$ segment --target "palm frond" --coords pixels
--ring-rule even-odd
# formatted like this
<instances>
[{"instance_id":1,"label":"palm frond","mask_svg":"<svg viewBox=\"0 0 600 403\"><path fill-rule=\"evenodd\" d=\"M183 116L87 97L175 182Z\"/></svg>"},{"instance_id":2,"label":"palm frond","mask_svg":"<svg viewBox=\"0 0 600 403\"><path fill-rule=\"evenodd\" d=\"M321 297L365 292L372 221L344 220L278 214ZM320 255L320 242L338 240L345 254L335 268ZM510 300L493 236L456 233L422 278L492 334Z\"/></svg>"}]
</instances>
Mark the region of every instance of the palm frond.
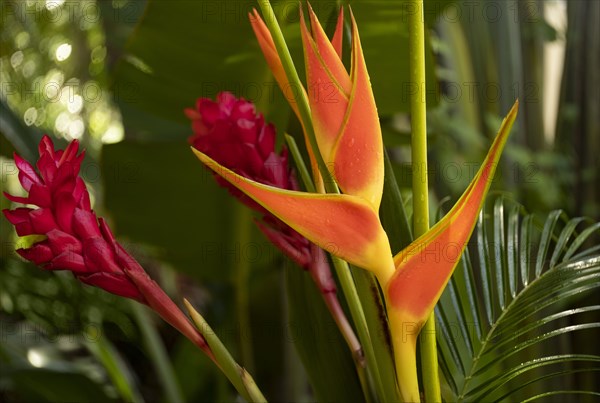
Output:
<instances>
[{"instance_id":1,"label":"palm frond","mask_svg":"<svg viewBox=\"0 0 600 403\"><path fill-rule=\"evenodd\" d=\"M445 397L449 401L530 401L548 399L554 396L577 398L584 394L596 396L600 390L591 390L577 380L583 376L599 377L600 357L593 347L600 334L600 302L592 299L600 287L600 248L592 243L600 236L600 223L592 223L582 218L568 220L561 211L552 212L541 224L533 215L524 214L520 206L498 197L489 216L481 212L473 242L464 254L436 309L441 370L447 384ZM586 334L595 343L575 343L570 339L577 333Z\"/></svg>"}]
</instances>

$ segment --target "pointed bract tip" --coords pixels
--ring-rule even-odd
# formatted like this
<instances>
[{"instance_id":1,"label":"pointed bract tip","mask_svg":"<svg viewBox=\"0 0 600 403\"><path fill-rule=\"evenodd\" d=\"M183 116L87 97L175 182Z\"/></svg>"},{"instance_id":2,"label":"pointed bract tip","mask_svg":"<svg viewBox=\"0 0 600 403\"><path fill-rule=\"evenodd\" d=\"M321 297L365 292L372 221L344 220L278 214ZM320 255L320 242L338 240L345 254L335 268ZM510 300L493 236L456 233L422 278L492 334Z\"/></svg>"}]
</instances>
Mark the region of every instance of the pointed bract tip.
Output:
<instances>
[{"instance_id":1,"label":"pointed bract tip","mask_svg":"<svg viewBox=\"0 0 600 403\"><path fill-rule=\"evenodd\" d=\"M519 105L519 99L517 98L514 103L508 115L509 116L515 115L518 113Z\"/></svg>"},{"instance_id":2,"label":"pointed bract tip","mask_svg":"<svg viewBox=\"0 0 600 403\"><path fill-rule=\"evenodd\" d=\"M337 22L333 37L331 42L338 55L338 57L342 58L343 40L343 25L344 15L343 6L340 6Z\"/></svg>"},{"instance_id":3,"label":"pointed bract tip","mask_svg":"<svg viewBox=\"0 0 600 403\"><path fill-rule=\"evenodd\" d=\"M248 13L249 18L251 22L255 22L257 20L261 20L260 14L256 8L252 8L252 11Z\"/></svg>"}]
</instances>

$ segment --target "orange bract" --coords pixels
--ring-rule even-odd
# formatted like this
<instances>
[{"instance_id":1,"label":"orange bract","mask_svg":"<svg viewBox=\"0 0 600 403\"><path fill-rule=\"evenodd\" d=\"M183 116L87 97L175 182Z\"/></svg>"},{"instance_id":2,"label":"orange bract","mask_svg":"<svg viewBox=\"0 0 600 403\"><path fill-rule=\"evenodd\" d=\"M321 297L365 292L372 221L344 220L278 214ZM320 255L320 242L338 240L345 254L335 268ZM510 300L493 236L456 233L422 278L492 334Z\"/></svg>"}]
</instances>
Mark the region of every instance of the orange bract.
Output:
<instances>
[{"instance_id":1,"label":"orange bract","mask_svg":"<svg viewBox=\"0 0 600 403\"><path fill-rule=\"evenodd\" d=\"M270 212L309 240L331 253L351 263L377 273L391 270L391 252L386 234L381 226L378 215L364 199L349 195L308 193L281 189L259 183L243 177L220 165L204 154L194 149L194 153L204 164L258 203ZM380 256L389 257L382 260Z\"/></svg>"},{"instance_id":2,"label":"orange bract","mask_svg":"<svg viewBox=\"0 0 600 403\"><path fill-rule=\"evenodd\" d=\"M309 4L308 10L311 28L310 32L301 11L301 33L305 57L307 81L307 94L318 147L325 163L343 193L363 198L377 211L381 201L384 175L383 160L383 145L378 115L365 63L355 19L351 13L352 34L351 70L349 74L341 60L343 32L343 13L340 12L333 39L329 40ZM295 98L291 100L290 84L277 54L273 40L264 23L255 10L250 19L263 53L278 83L296 114L300 117Z\"/></svg>"},{"instance_id":3,"label":"orange bract","mask_svg":"<svg viewBox=\"0 0 600 403\"><path fill-rule=\"evenodd\" d=\"M517 114L518 101L504 120L497 136L476 176L459 200L447 215L426 233L394 257L396 269L388 287L389 298L392 304L392 309L402 311L406 318L416 322L423 322L432 310L459 261L474 228L480 210L494 175L499 158Z\"/></svg>"}]
</instances>

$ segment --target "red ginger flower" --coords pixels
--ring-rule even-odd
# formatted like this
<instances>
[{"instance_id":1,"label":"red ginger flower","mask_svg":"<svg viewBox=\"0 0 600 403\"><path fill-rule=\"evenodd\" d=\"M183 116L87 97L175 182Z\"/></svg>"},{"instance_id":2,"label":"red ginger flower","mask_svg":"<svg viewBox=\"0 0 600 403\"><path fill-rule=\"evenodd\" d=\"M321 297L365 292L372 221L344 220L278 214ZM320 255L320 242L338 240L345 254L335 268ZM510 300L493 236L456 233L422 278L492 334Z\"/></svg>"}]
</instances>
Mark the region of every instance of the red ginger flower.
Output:
<instances>
[{"instance_id":1,"label":"red ginger flower","mask_svg":"<svg viewBox=\"0 0 600 403\"><path fill-rule=\"evenodd\" d=\"M197 100L195 109L185 109L186 115L191 119L194 135L189 138L190 145L210 156L222 165L247 178L282 189L299 190L294 172L289 168L287 151L285 147L280 154L275 152L276 131L272 124L266 124L263 115L256 112L254 104L227 92L222 92L217 95L216 102L204 97ZM301 266L307 269L311 262L310 242L218 175L213 175L220 185L227 188L231 194L254 210L263 214L263 220L257 224L263 233L278 247ZM332 281L330 285L335 291L335 286Z\"/></svg>"},{"instance_id":2,"label":"red ginger flower","mask_svg":"<svg viewBox=\"0 0 600 403\"><path fill-rule=\"evenodd\" d=\"M191 120L194 133L189 139L190 144L195 148L209 155L224 166L228 167L243 176L265 184L285 189L297 189L298 185L294 174L288 167L288 158L286 148L279 155L275 151L276 130L272 124L265 124L263 115L256 112L254 104L242 98L237 98L229 92L222 92L217 95L216 102L208 98L201 98L197 100L195 109L189 108L184 111ZM266 213L266 211L255 202L219 176L215 175L216 179L221 186L225 187L235 196L253 209Z\"/></svg>"},{"instance_id":3,"label":"red ginger flower","mask_svg":"<svg viewBox=\"0 0 600 403\"><path fill-rule=\"evenodd\" d=\"M202 349L212 358L212 354L203 338L174 303L154 281L150 279L143 269L115 239L103 218L98 219L91 209L89 194L85 185L79 174L84 152L78 154L79 144L75 139L65 150L54 150L52 140L45 135L39 145L40 158L36 164L39 174L30 163L15 154L14 159L19 171L19 180L24 189L29 193L27 197L18 197L4 193L9 200L19 203L34 205L39 208L20 207L13 210L3 209L4 216L14 225L18 236L42 235L47 238L28 247L16 250L22 257L49 270L68 270L84 283L101 288L111 293L136 300L151 307L167 321Z\"/></svg>"}]
</instances>

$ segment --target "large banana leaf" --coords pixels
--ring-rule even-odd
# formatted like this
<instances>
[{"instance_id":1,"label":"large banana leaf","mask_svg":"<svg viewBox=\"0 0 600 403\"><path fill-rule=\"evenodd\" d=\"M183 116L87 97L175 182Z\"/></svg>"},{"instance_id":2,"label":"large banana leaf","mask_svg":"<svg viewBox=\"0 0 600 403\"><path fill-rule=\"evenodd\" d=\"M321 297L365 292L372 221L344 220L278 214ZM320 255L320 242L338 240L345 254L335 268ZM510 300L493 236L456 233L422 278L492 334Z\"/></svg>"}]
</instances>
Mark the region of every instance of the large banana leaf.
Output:
<instances>
[{"instance_id":1,"label":"large banana leaf","mask_svg":"<svg viewBox=\"0 0 600 403\"><path fill-rule=\"evenodd\" d=\"M534 216L520 214L521 207L498 198L495 203L491 216L481 213L473 243L464 256L436 309L441 370L447 382L446 401L521 401L550 398L555 395L569 395L579 399L581 394L600 395L597 382L589 388L583 383L584 378L597 379L600 368L600 357L595 346L600 335L600 304L596 303L600 281L600 246L596 245L600 230L600 223L590 223L581 218L567 220L561 211L552 212L541 226ZM573 344L571 337L585 335L590 342Z\"/></svg>"},{"instance_id":2,"label":"large banana leaf","mask_svg":"<svg viewBox=\"0 0 600 403\"><path fill-rule=\"evenodd\" d=\"M287 116L280 111L287 111L286 103L270 74L248 22L248 12L259 5L253 0L241 0L222 2L203 0L181 0L173 2L149 0L143 16L125 48L124 54L116 70L112 89L123 115L128 137L149 140L169 140L185 138L190 134L189 123L182 112L184 108L192 106L197 97L214 97L218 91L228 90L255 102L270 115ZM361 40L374 88L379 113L385 115L408 110L409 93L414 90L408 79L408 34L407 13L414 12L399 1L336 1L314 0L311 4L322 21L332 20L338 6L349 2L360 26ZM299 25L298 2L291 0L272 1L275 12L282 25L298 68L303 71L303 63ZM431 46L427 39L427 77L428 83L427 106L434 106L438 100ZM432 20L451 0L428 2L425 15ZM283 128L286 119L269 117L279 128Z\"/></svg>"}]
</instances>

